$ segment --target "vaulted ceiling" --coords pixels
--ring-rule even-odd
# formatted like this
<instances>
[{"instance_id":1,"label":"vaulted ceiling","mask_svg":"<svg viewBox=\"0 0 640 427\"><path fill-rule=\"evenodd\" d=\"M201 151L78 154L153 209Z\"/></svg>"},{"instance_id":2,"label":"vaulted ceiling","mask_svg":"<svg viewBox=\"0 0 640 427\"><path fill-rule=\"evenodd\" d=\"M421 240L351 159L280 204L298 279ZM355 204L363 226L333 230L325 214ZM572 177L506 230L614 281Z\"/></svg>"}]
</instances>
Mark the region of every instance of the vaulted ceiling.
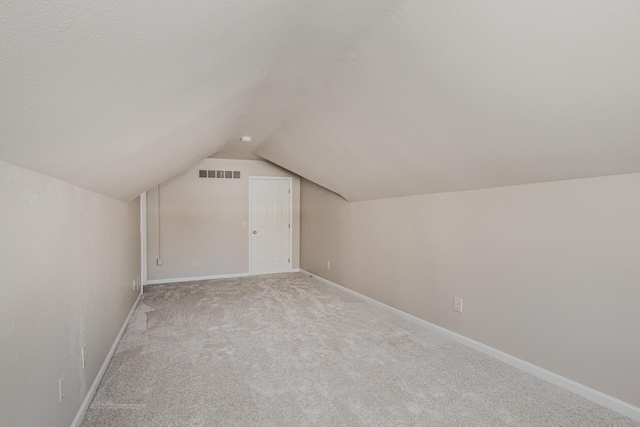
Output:
<instances>
[{"instance_id":1,"label":"vaulted ceiling","mask_svg":"<svg viewBox=\"0 0 640 427\"><path fill-rule=\"evenodd\" d=\"M4 1L0 5L0 159L125 201L217 152L249 151L330 189L351 201L617 174L640 172L640 4L636 0L507 2L503 1L347 0L86 1L60 0L53 2ZM252 143L241 145L241 135L252 135Z\"/></svg>"}]
</instances>

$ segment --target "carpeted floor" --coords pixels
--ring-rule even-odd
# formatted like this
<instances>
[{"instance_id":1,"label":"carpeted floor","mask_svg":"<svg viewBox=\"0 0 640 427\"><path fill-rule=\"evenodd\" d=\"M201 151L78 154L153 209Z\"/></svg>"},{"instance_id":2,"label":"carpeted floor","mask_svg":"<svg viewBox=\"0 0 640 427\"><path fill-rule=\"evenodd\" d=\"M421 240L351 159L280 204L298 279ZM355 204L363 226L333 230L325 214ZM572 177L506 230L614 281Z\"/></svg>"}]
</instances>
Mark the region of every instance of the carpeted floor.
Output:
<instances>
[{"instance_id":1,"label":"carpeted floor","mask_svg":"<svg viewBox=\"0 0 640 427\"><path fill-rule=\"evenodd\" d=\"M484 355L300 273L148 286L85 416L82 426L416 426L639 426L634 421Z\"/></svg>"}]
</instances>

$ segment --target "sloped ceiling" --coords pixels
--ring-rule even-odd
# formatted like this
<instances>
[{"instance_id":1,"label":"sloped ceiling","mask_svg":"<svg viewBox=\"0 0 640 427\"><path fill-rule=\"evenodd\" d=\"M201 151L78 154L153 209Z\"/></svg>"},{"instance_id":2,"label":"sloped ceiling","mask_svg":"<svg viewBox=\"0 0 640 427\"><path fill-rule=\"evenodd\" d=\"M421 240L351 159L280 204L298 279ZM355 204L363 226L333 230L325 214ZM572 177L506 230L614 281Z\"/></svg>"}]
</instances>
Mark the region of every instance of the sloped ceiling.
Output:
<instances>
[{"instance_id":1,"label":"sloped ceiling","mask_svg":"<svg viewBox=\"0 0 640 427\"><path fill-rule=\"evenodd\" d=\"M0 159L126 201L220 150L237 151L241 134L251 135L254 141L241 147L353 200L360 200L627 173L640 171L640 4L634 0L506 2L367 0L87 1L59 0L55 2L3 2L0 6Z\"/></svg>"}]
</instances>

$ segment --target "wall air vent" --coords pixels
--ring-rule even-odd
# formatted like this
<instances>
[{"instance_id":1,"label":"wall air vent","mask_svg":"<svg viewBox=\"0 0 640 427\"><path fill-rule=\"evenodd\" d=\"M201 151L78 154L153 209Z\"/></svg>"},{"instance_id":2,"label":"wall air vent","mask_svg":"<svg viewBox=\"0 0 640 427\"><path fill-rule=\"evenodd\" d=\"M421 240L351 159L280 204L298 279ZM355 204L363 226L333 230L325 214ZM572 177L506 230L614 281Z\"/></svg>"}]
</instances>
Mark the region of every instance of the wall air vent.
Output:
<instances>
[{"instance_id":1,"label":"wall air vent","mask_svg":"<svg viewBox=\"0 0 640 427\"><path fill-rule=\"evenodd\" d=\"M234 171L198 170L198 178L211 178L232 179L241 179L241 171Z\"/></svg>"}]
</instances>

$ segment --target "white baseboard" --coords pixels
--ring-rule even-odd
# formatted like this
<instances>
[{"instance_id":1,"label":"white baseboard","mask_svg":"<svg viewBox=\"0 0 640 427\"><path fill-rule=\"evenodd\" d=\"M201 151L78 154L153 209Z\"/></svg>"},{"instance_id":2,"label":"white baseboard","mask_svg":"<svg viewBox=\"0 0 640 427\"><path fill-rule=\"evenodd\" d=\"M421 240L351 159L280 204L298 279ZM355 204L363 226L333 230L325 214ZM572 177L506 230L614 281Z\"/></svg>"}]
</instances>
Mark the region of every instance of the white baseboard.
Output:
<instances>
[{"instance_id":1,"label":"white baseboard","mask_svg":"<svg viewBox=\"0 0 640 427\"><path fill-rule=\"evenodd\" d=\"M176 283L183 282L199 281L206 280L221 279L232 278L247 277L252 274L248 273L238 273L218 275L206 276L191 277L183 278L159 279L153 280L147 280L147 285L158 284Z\"/></svg>"},{"instance_id":2,"label":"white baseboard","mask_svg":"<svg viewBox=\"0 0 640 427\"><path fill-rule=\"evenodd\" d=\"M591 401L628 417L636 421L640 421L640 408L574 381L491 347L407 313L337 284L300 268L300 272L314 277L322 282L361 299L392 312L402 317L427 328L496 359L583 397Z\"/></svg>"},{"instance_id":3,"label":"white baseboard","mask_svg":"<svg viewBox=\"0 0 640 427\"><path fill-rule=\"evenodd\" d=\"M112 358L123 335L129 323L130 319L138 305L142 296L142 292L141 292L125 320L123 325L111 348L90 388L83 401L81 406L78 411L76 416L72 422L71 427L79 427L85 414L85 413L89 406Z\"/></svg>"},{"instance_id":4,"label":"white baseboard","mask_svg":"<svg viewBox=\"0 0 640 427\"><path fill-rule=\"evenodd\" d=\"M193 277L181 278L165 279L147 280L147 285L158 284L177 283L186 282L208 280L221 279L234 278L238 278L251 276L251 273L238 273L218 275ZM299 269L291 269L289 272L293 273L302 271Z\"/></svg>"}]
</instances>

